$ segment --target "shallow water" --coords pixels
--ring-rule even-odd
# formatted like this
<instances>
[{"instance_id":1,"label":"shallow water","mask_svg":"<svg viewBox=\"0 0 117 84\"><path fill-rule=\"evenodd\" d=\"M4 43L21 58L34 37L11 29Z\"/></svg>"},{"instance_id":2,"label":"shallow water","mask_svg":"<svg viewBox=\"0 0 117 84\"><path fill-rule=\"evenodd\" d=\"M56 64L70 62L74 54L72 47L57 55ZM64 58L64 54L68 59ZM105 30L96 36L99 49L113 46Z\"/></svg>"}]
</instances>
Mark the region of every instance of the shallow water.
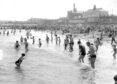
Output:
<instances>
[{"instance_id":1,"label":"shallow water","mask_svg":"<svg viewBox=\"0 0 117 84\"><path fill-rule=\"evenodd\" d=\"M21 68L17 69L14 63L20 56L22 52L25 52L24 47L22 44L21 47L19 51L15 50L14 48L14 44L17 39L18 41L21 35L25 36L25 31L22 31L22 33L19 33L17 30L17 33L14 37L11 33L10 36L8 36L0 35L0 83L3 84L114 84L113 77L116 73L117 75L117 65L113 59L112 54L112 49L110 45L110 44L105 42L102 46L99 47L99 50L97 54L96 67L95 71L91 70L90 65L88 65L87 55L85 58L85 64L80 64L77 62L78 56L78 52L77 39L75 39L75 43L74 50L73 52L65 51L63 47L63 41L62 39L61 45L56 45L54 40L47 45L45 41L46 34L50 35L48 32L36 32L32 31L32 33L35 37L36 38L36 42L33 46L32 41L33 40L28 40L29 44L29 50L26 54L25 58L21 65ZM41 38L42 40L42 47L39 48L38 45L38 38ZM85 44L85 39L80 40L84 42L82 43ZM63 40L64 36L61 35L60 36Z\"/></svg>"}]
</instances>

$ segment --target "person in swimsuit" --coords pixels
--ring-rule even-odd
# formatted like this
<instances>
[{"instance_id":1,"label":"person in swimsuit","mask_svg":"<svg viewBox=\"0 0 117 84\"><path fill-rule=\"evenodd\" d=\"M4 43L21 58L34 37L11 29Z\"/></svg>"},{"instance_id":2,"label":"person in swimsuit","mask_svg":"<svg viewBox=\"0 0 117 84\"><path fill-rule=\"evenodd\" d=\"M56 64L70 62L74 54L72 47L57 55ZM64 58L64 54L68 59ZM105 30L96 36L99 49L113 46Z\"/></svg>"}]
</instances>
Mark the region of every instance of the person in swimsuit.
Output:
<instances>
[{"instance_id":1,"label":"person in swimsuit","mask_svg":"<svg viewBox=\"0 0 117 84\"><path fill-rule=\"evenodd\" d=\"M74 41L72 35L70 35L69 40L69 51L72 52L73 50Z\"/></svg>"},{"instance_id":2,"label":"person in swimsuit","mask_svg":"<svg viewBox=\"0 0 117 84\"><path fill-rule=\"evenodd\" d=\"M66 38L64 40L64 49L66 50L68 46L69 42L68 36L66 36Z\"/></svg>"},{"instance_id":3,"label":"person in swimsuit","mask_svg":"<svg viewBox=\"0 0 117 84\"><path fill-rule=\"evenodd\" d=\"M95 66L95 62L96 58L95 50L93 46L93 44L92 46L90 42L88 42L86 43L89 48L88 54L89 56L91 66L94 70Z\"/></svg>"},{"instance_id":4,"label":"person in swimsuit","mask_svg":"<svg viewBox=\"0 0 117 84\"><path fill-rule=\"evenodd\" d=\"M48 45L49 41L49 37L46 33L46 42Z\"/></svg>"},{"instance_id":5,"label":"person in swimsuit","mask_svg":"<svg viewBox=\"0 0 117 84\"><path fill-rule=\"evenodd\" d=\"M32 40L33 41L32 44L36 43L35 42L35 37L33 35Z\"/></svg>"},{"instance_id":6,"label":"person in swimsuit","mask_svg":"<svg viewBox=\"0 0 117 84\"><path fill-rule=\"evenodd\" d=\"M20 45L18 41L16 41L15 45L15 49L19 49Z\"/></svg>"},{"instance_id":7,"label":"person in swimsuit","mask_svg":"<svg viewBox=\"0 0 117 84\"><path fill-rule=\"evenodd\" d=\"M27 39L25 37L25 47L26 53L28 50L28 44L29 46Z\"/></svg>"},{"instance_id":8,"label":"person in swimsuit","mask_svg":"<svg viewBox=\"0 0 117 84\"><path fill-rule=\"evenodd\" d=\"M42 43L40 37L39 40L39 47L41 47Z\"/></svg>"},{"instance_id":9,"label":"person in swimsuit","mask_svg":"<svg viewBox=\"0 0 117 84\"><path fill-rule=\"evenodd\" d=\"M81 60L84 64L84 58L86 54L86 50L84 46L82 45L80 40L78 41L79 49L79 60L81 63Z\"/></svg>"},{"instance_id":10,"label":"person in swimsuit","mask_svg":"<svg viewBox=\"0 0 117 84\"><path fill-rule=\"evenodd\" d=\"M101 43L100 44L100 39L98 37L96 41L95 41L96 53L98 49L98 48Z\"/></svg>"},{"instance_id":11,"label":"person in swimsuit","mask_svg":"<svg viewBox=\"0 0 117 84\"><path fill-rule=\"evenodd\" d=\"M21 56L15 63L17 67L21 67L20 66L24 58L25 54L23 53L22 52Z\"/></svg>"}]
</instances>

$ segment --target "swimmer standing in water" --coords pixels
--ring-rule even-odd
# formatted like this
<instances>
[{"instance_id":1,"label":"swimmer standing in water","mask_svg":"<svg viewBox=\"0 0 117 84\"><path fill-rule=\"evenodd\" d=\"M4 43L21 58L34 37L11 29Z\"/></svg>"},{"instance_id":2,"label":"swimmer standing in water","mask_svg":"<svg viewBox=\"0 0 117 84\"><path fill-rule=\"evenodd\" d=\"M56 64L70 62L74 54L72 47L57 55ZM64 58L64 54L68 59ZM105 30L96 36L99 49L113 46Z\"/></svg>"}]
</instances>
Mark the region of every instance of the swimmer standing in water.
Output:
<instances>
[{"instance_id":1,"label":"swimmer standing in water","mask_svg":"<svg viewBox=\"0 0 117 84\"><path fill-rule=\"evenodd\" d=\"M101 43L100 44L100 39L98 37L96 41L95 41L96 53L98 50L99 46Z\"/></svg>"},{"instance_id":2,"label":"swimmer standing in water","mask_svg":"<svg viewBox=\"0 0 117 84\"><path fill-rule=\"evenodd\" d=\"M78 41L79 49L79 62L83 62L84 64L84 58L86 54L86 50L84 46L82 45L80 40Z\"/></svg>"},{"instance_id":3,"label":"swimmer standing in water","mask_svg":"<svg viewBox=\"0 0 117 84\"><path fill-rule=\"evenodd\" d=\"M64 49L66 50L68 46L69 42L68 36L66 34L66 38L64 40Z\"/></svg>"},{"instance_id":4,"label":"swimmer standing in water","mask_svg":"<svg viewBox=\"0 0 117 84\"><path fill-rule=\"evenodd\" d=\"M39 47L41 47L42 43L40 37L39 40Z\"/></svg>"},{"instance_id":5,"label":"swimmer standing in water","mask_svg":"<svg viewBox=\"0 0 117 84\"><path fill-rule=\"evenodd\" d=\"M72 35L70 35L69 40L69 51L72 52L73 50L74 41Z\"/></svg>"},{"instance_id":6,"label":"swimmer standing in water","mask_svg":"<svg viewBox=\"0 0 117 84\"><path fill-rule=\"evenodd\" d=\"M92 46L90 42L88 42L86 43L89 48L88 55L89 55L90 63L92 68L95 69L95 64L96 56L94 47Z\"/></svg>"},{"instance_id":7,"label":"swimmer standing in water","mask_svg":"<svg viewBox=\"0 0 117 84\"><path fill-rule=\"evenodd\" d=\"M49 38L47 34L46 35L46 41L47 45L49 42Z\"/></svg>"},{"instance_id":8,"label":"swimmer standing in water","mask_svg":"<svg viewBox=\"0 0 117 84\"><path fill-rule=\"evenodd\" d=\"M15 49L19 49L20 45L18 41L16 41L15 45Z\"/></svg>"},{"instance_id":9,"label":"swimmer standing in water","mask_svg":"<svg viewBox=\"0 0 117 84\"><path fill-rule=\"evenodd\" d=\"M60 46L61 41L60 37L58 37L57 40L57 41Z\"/></svg>"},{"instance_id":10,"label":"swimmer standing in water","mask_svg":"<svg viewBox=\"0 0 117 84\"><path fill-rule=\"evenodd\" d=\"M25 39L25 50L28 51L28 45L29 45L26 38Z\"/></svg>"},{"instance_id":11,"label":"swimmer standing in water","mask_svg":"<svg viewBox=\"0 0 117 84\"><path fill-rule=\"evenodd\" d=\"M33 35L32 40L33 40L32 44L36 43L35 42L35 37Z\"/></svg>"},{"instance_id":12,"label":"swimmer standing in water","mask_svg":"<svg viewBox=\"0 0 117 84\"><path fill-rule=\"evenodd\" d=\"M23 43L23 37L21 35L20 40L20 42Z\"/></svg>"}]
</instances>

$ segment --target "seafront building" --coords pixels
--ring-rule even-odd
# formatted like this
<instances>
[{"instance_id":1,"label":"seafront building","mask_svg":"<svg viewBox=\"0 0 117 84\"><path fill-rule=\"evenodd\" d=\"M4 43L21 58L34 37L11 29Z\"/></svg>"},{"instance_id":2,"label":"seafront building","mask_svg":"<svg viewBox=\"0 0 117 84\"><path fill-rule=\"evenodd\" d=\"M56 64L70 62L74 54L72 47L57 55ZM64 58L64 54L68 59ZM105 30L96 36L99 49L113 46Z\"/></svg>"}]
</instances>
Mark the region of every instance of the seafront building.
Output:
<instances>
[{"instance_id":1,"label":"seafront building","mask_svg":"<svg viewBox=\"0 0 117 84\"><path fill-rule=\"evenodd\" d=\"M109 16L109 15L108 11L106 11L101 8L96 8L96 5L94 5L93 9L90 9L84 12L78 12L75 6L75 3L73 6L73 10L69 11L68 10L67 17L67 18L72 19L86 18L96 17L105 16Z\"/></svg>"},{"instance_id":2,"label":"seafront building","mask_svg":"<svg viewBox=\"0 0 117 84\"><path fill-rule=\"evenodd\" d=\"M73 10L68 11L67 13L67 17L66 17L59 19L59 22L63 23L74 24L117 24L117 16L113 15L109 15L109 12L101 8L97 8L95 4L93 8L86 11L78 11L74 3L73 5Z\"/></svg>"},{"instance_id":3,"label":"seafront building","mask_svg":"<svg viewBox=\"0 0 117 84\"><path fill-rule=\"evenodd\" d=\"M90 9L86 11L78 11L74 3L73 5L73 9L68 11L66 17L64 17L57 19L48 19L32 18L28 19L30 20L24 21L0 21L0 28L3 27L3 28L6 27L28 27L26 28L32 27L37 28L35 27L43 26L47 26L51 28L53 25L56 29L56 26L60 25L59 26L63 25L63 26L67 25L65 26L70 25L79 25L77 26L81 25L80 26L83 24L84 26L85 24L88 25L108 25L112 24L117 25L117 16L115 15L110 15L109 12L101 8L97 8L95 4L92 8L93 9Z\"/></svg>"}]
</instances>

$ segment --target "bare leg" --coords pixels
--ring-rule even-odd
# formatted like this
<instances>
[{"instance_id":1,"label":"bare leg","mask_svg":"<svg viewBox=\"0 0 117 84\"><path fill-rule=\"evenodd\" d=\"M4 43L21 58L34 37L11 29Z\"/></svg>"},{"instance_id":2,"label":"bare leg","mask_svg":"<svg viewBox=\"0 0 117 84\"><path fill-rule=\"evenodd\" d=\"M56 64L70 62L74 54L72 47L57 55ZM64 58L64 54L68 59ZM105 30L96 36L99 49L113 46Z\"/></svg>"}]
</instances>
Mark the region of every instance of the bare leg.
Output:
<instances>
[{"instance_id":1,"label":"bare leg","mask_svg":"<svg viewBox=\"0 0 117 84\"><path fill-rule=\"evenodd\" d=\"M80 54L79 61L81 64L81 56Z\"/></svg>"},{"instance_id":2,"label":"bare leg","mask_svg":"<svg viewBox=\"0 0 117 84\"><path fill-rule=\"evenodd\" d=\"M97 58L91 58L91 66L94 70L95 68L95 59Z\"/></svg>"},{"instance_id":3,"label":"bare leg","mask_svg":"<svg viewBox=\"0 0 117 84\"><path fill-rule=\"evenodd\" d=\"M115 51L113 55L114 59L116 59L116 53Z\"/></svg>"},{"instance_id":4,"label":"bare leg","mask_svg":"<svg viewBox=\"0 0 117 84\"><path fill-rule=\"evenodd\" d=\"M84 56L82 56L82 61L84 64Z\"/></svg>"}]
</instances>

